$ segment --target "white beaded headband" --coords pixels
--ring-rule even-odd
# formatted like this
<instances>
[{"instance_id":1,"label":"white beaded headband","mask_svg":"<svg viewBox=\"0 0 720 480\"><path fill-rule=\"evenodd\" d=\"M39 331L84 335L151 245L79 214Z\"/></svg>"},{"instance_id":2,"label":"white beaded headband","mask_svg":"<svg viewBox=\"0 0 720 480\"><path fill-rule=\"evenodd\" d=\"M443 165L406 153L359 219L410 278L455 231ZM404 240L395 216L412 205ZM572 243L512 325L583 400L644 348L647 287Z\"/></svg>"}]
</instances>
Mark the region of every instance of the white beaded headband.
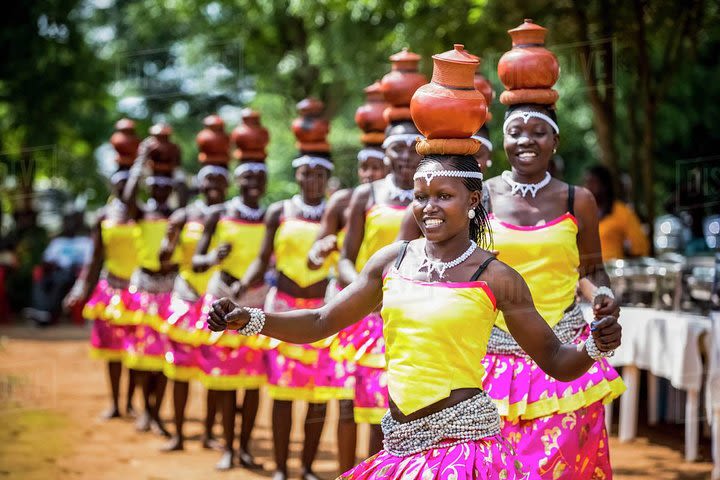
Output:
<instances>
[{"instance_id":1,"label":"white beaded headband","mask_svg":"<svg viewBox=\"0 0 720 480\"><path fill-rule=\"evenodd\" d=\"M332 162L325 158L307 155L302 156L293 160L292 165L294 168L298 168L304 165L308 165L312 168L319 166L321 166L331 171L334 170L334 166Z\"/></svg>"},{"instance_id":2,"label":"white beaded headband","mask_svg":"<svg viewBox=\"0 0 720 480\"><path fill-rule=\"evenodd\" d=\"M267 167L265 163L259 162L242 162L235 168L234 173L235 176L240 176L244 173L249 171L252 172L267 172Z\"/></svg>"},{"instance_id":3,"label":"white beaded headband","mask_svg":"<svg viewBox=\"0 0 720 480\"><path fill-rule=\"evenodd\" d=\"M545 121L552 127L556 134L560 134L559 128L556 122L551 118L547 115L543 113L534 111L515 111L506 118L503 125L503 132L507 134L507 128L510 122L518 118L522 118L526 124L530 118L537 118Z\"/></svg>"},{"instance_id":4,"label":"white beaded headband","mask_svg":"<svg viewBox=\"0 0 720 480\"><path fill-rule=\"evenodd\" d=\"M413 177L414 180L425 179L428 186L435 177L448 177L471 178L476 178L482 181L484 175L480 172L449 170L438 170L432 171L416 172Z\"/></svg>"},{"instance_id":5,"label":"white beaded headband","mask_svg":"<svg viewBox=\"0 0 720 480\"><path fill-rule=\"evenodd\" d=\"M127 170L121 170L116 172L110 177L110 181L113 185L118 183L129 178L129 171Z\"/></svg>"},{"instance_id":6,"label":"white beaded headband","mask_svg":"<svg viewBox=\"0 0 720 480\"><path fill-rule=\"evenodd\" d=\"M150 176L145 179L146 186L155 186L153 185L162 186L173 186L173 180L171 177L161 176Z\"/></svg>"},{"instance_id":7,"label":"white beaded headband","mask_svg":"<svg viewBox=\"0 0 720 480\"><path fill-rule=\"evenodd\" d=\"M470 138L477 140L481 143L491 152L493 151L493 147L492 142L488 139L484 137L478 135L474 135Z\"/></svg>"},{"instance_id":8,"label":"white beaded headband","mask_svg":"<svg viewBox=\"0 0 720 480\"><path fill-rule=\"evenodd\" d=\"M215 165L207 165L202 167L197 174L197 178L198 182L203 181L207 176L212 175L219 175L223 176L227 180L229 180L229 176L228 169L224 167Z\"/></svg>"},{"instance_id":9,"label":"white beaded headband","mask_svg":"<svg viewBox=\"0 0 720 480\"><path fill-rule=\"evenodd\" d=\"M388 148L392 144L398 142L402 142L409 146L420 140L425 139L422 135L415 133L412 134L406 133L404 134L396 134L386 137L382 145L382 149Z\"/></svg>"},{"instance_id":10,"label":"white beaded headband","mask_svg":"<svg viewBox=\"0 0 720 480\"><path fill-rule=\"evenodd\" d=\"M384 153L377 149L367 148L359 151L357 156L358 162L364 162L371 158L376 158L382 160L384 159Z\"/></svg>"}]
</instances>

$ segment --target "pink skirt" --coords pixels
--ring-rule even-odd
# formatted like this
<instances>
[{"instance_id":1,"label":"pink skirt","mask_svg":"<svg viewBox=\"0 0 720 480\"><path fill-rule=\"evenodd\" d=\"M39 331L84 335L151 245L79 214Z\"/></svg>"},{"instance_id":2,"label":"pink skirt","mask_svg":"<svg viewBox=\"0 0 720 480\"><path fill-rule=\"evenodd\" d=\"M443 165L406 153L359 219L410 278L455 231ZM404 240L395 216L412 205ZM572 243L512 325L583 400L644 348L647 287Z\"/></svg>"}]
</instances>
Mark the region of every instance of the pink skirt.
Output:
<instances>
[{"instance_id":1,"label":"pink skirt","mask_svg":"<svg viewBox=\"0 0 720 480\"><path fill-rule=\"evenodd\" d=\"M114 323L108 313L108 307L120 301L123 289L114 288L104 279L100 279L83 309L83 317L88 321L93 321L90 342L90 354L92 358L108 361L120 361L124 353L124 346L125 328Z\"/></svg>"},{"instance_id":2,"label":"pink skirt","mask_svg":"<svg viewBox=\"0 0 720 480\"><path fill-rule=\"evenodd\" d=\"M352 378L348 373L342 361L335 360L330 354L330 345L334 338L332 337L310 344L292 344L273 339L269 340L267 356L269 393L274 400L303 400L315 403L322 403L334 399L349 399L353 397ZM274 288L268 294L265 307L267 312L279 312L309 308L319 308L324 304L324 300L319 298L306 299L292 297Z\"/></svg>"},{"instance_id":3,"label":"pink skirt","mask_svg":"<svg viewBox=\"0 0 720 480\"><path fill-rule=\"evenodd\" d=\"M606 359L596 362L582 377L570 382L561 382L544 373L532 359L510 354L488 354L482 359L485 370L483 388L496 404L504 424L502 431L503 436L509 439L526 465L535 467L530 473L532 479L577 478L582 479L611 478L607 433L605 429L603 403L608 403L619 396L626 389L622 379ZM589 335L588 327L574 343L584 342Z\"/></svg>"},{"instance_id":4,"label":"pink skirt","mask_svg":"<svg viewBox=\"0 0 720 480\"><path fill-rule=\"evenodd\" d=\"M341 480L508 480L528 478L515 454L511 445L499 435L448 447L442 447L404 457L395 456L383 450L363 462L339 477Z\"/></svg>"},{"instance_id":5,"label":"pink skirt","mask_svg":"<svg viewBox=\"0 0 720 480\"><path fill-rule=\"evenodd\" d=\"M165 320L170 314L171 292L154 293L142 292L131 286L123 299L124 306L133 324L126 327L125 345L125 353L123 357L123 364L130 369L155 372L160 372L164 370L166 349Z\"/></svg>"},{"instance_id":6,"label":"pink skirt","mask_svg":"<svg viewBox=\"0 0 720 480\"><path fill-rule=\"evenodd\" d=\"M555 414L531 420L516 420L511 422L505 419L502 428L502 436L509 441L530 472L529 480L553 480L558 479L587 480L612 479L612 471L610 463L608 437L604 420L604 407L600 401L572 412L561 414Z\"/></svg>"},{"instance_id":7,"label":"pink skirt","mask_svg":"<svg viewBox=\"0 0 720 480\"><path fill-rule=\"evenodd\" d=\"M207 314L212 304L217 298L207 293L203 299L197 325L202 341L196 351L196 357L199 370L199 380L207 389L218 390L256 389L266 383L267 376L265 358L265 353L262 349L262 341L259 336L248 337L240 334L233 330L227 330L214 343L207 325Z\"/></svg>"},{"instance_id":8,"label":"pink skirt","mask_svg":"<svg viewBox=\"0 0 720 480\"><path fill-rule=\"evenodd\" d=\"M339 332L331 348L332 357L339 361L344 361L355 365L354 410L355 422L360 423L379 424L389 405L386 375L385 344L383 333L383 319L377 311L367 316L359 322L346 328Z\"/></svg>"},{"instance_id":9,"label":"pink skirt","mask_svg":"<svg viewBox=\"0 0 720 480\"><path fill-rule=\"evenodd\" d=\"M177 295L173 295L171 301L165 329L166 333L166 345L165 362L163 371L168 378L177 381L187 381L198 378L199 374L198 356L196 343L197 331L197 324L202 315L202 299L195 302L184 300Z\"/></svg>"}]
</instances>

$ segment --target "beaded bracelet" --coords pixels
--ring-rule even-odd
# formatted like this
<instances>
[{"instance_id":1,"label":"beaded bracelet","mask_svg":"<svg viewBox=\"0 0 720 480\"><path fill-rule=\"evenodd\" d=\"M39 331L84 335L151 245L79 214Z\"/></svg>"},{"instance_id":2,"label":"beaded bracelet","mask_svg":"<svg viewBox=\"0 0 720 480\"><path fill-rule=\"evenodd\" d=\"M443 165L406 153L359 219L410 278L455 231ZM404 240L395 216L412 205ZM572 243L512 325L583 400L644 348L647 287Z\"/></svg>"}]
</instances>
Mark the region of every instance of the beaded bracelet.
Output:
<instances>
[{"instance_id":1,"label":"beaded bracelet","mask_svg":"<svg viewBox=\"0 0 720 480\"><path fill-rule=\"evenodd\" d=\"M258 308L243 308L250 314L250 319L248 323L242 328L237 330L237 332L243 335L247 336L251 336L259 334L262 330L265 324L265 319L266 319L264 311Z\"/></svg>"},{"instance_id":2,"label":"beaded bracelet","mask_svg":"<svg viewBox=\"0 0 720 480\"><path fill-rule=\"evenodd\" d=\"M605 296L613 300L615 299L614 293L613 292L609 287L605 286L601 286L597 288L596 288L593 294L592 302L594 303L597 296Z\"/></svg>"},{"instance_id":3,"label":"beaded bracelet","mask_svg":"<svg viewBox=\"0 0 720 480\"><path fill-rule=\"evenodd\" d=\"M314 245L309 252L308 254L308 258L313 264L317 266L321 266L323 265L325 260L319 256L317 250Z\"/></svg>"},{"instance_id":4,"label":"beaded bracelet","mask_svg":"<svg viewBox=\"0 0 720 480\"><path fill-rule=\"evenodd\" d=\"M588 356L594 360L598 361L603 358L608 358L613 356L616 350L603 351L599 350L595 341L594 337L590 336L584 343L585 349ZM580 350L583 344L578 344L579 350Z\"/></svg>"}]
</instances>

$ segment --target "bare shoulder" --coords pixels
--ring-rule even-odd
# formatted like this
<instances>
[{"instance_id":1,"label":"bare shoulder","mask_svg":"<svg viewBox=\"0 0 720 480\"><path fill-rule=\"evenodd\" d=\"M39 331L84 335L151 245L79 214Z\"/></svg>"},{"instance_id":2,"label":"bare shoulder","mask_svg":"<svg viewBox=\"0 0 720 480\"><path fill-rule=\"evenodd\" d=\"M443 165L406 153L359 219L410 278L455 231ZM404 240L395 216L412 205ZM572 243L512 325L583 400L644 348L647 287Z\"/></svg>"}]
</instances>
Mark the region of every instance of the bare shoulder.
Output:
<instances>
[{"instance_id":1,"label":"bare shoulder","mask_svg":"<svg viewBox=\"0 0 720 480\"><path fill-rule=\"evenodd\" d=\"M277 225L279 224L284 210L285 200L281 200L270 205L267 210L265 216L265 220L268 225Z\"/></svg>"},{"instance_id":2,"label":"bare shoulder","mask_svg":"<svg viewBox=\"0 0 720 480\"><path fill-rule=\"evenodd\" d=\"M381 276L390 268L397 258L401 251L405 246L406 242L402 241L398 241L384 247L377 251L368 262L364 269L372 276Z\"/></svg>"},{"instance_id":3,"label":"bare shoulder","mask_svg":"<svg viewBox=\"0 0 720 480\"><path fill-rule=\"evenodd\" d=\"M483 280L487 283L498 301L500 306L506 301L516 299L520 287L525 283L521 275L515 270L504 262L496 260L489 263L483 276Z\"/></svg>"},{"instance_id":4,"label":"bare shoulder","mask_svg":"<svg viewBox=\"0 0 720 480\"><path fill-rule=\"evenodd\" d=\"M349 203L353 195L353 189L350 188L336 191L329 199L327 203L327 208L332 210L339 209L345 209Z\"/></svg>"}]
</instances>

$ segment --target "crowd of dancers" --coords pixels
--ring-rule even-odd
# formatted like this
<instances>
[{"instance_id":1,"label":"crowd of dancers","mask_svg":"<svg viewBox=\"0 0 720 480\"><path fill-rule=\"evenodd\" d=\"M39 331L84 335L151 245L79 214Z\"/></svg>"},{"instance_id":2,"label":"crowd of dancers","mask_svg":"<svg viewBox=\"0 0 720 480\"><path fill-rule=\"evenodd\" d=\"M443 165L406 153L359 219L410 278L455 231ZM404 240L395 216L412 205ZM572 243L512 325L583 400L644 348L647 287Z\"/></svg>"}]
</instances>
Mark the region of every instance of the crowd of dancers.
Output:
<instances>
[{"instance_id":1,"label":"crowd of dancers","mask_svg":"<svg viewBox=\"0 0 720 480\"><path fill-rule=\"evenodd\" d=\"M169 206L180 156L167 125L153 125L149 137L139 143L130 120L119 121L112 139L120 166L111 179L112 195L93 229L94 257L66 301L70 304L85 302L84 316L92 322L92 355L107 362L112 405L108 417L120 416L119 393L122 366L131 372L130 396L135 384L141 387L144 401L137 427L171 437L166 450L183 450L185 413L190 381L198 381L207 389L204 447L214 447L212 429L217 410L222 414L222 456L215 468L259 468L250 446L262 387L272 399L272 436L276 480L286 479L293 401L307 401L301 462L303 479L311 480L328 402L340 401L336 456L342 479L604 479L612 477L603 407L623 392L623 383L606 359L620 343L619 310L602 265L597 208L589 191L552 178L547 169L560 140L554 85L559 73L556 58L543 47L545 29L528 20L512 31L513 47L500 61L499 74L506 88L499 100L508 107L503 123L504 149L512 169L483 182L492 146L485 123L494 92L477 70L480 61L461 46L433 57L434 69L431 83L418 71L419 56L405 49L390 57L393 71L364 90L368 100L355 114L364 147L357 154L359 186L334 192L326 201L327 184L334 167L322 102L309 97L298 104L299 117L292 124L300 155L292 161L299 194L263 209L261 200L268 181L265 150L270 140L257 112L243 110L243 123L228 136L220 116L208 116L197 138L199 149L198 198L173 212ZM370 458L356 466L356 424L371 424ZM168 378L172 381L173 429L169 434L159 414ZM237 392L243 390L238 451L234 447ZM595 319L588 325L578 304L590 301ZM230 181L237 183L239 195L226 199ZM144 184L148 201L137 199ZM238 161L231 175L231 157Z\"/></svg>"}]
</instances>

